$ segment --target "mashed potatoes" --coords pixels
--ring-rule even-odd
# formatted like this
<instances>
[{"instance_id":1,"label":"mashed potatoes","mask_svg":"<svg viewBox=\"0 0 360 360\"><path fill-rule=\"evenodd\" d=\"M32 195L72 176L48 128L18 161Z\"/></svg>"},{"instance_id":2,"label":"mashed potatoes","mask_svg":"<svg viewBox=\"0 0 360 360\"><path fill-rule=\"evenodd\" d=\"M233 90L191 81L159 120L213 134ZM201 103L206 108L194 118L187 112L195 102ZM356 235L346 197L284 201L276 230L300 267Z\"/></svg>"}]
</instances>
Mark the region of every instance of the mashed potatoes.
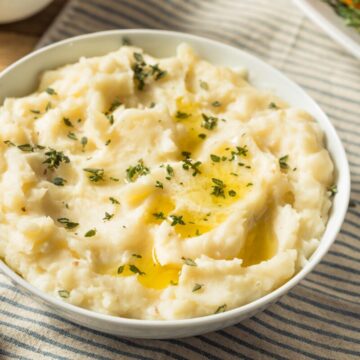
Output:
<instances>
[{"instance_id":1,"label":"mashed potatoes","mask_svg":"<svg viewBox=\"0 0 360 360\"><path fill-rule=\"evenodd\" d=\"M187 45L180 45L174 58L155 59L138 48L127 46L105 56L87 59L43 74L38 91L20 99L8 98L0 109L0 256L13 269L38 288L73 304L106 314L141 319L180 319L213 314L246 304L274 290L293 276L306 262L318 245L326 224L331 201L331 186L333 182L333 164L324 146L322 131L308 113L290 107L273 95L257 90L248 83L244 71L215 66L198 58Z\"/></svg>"}]
</instances>

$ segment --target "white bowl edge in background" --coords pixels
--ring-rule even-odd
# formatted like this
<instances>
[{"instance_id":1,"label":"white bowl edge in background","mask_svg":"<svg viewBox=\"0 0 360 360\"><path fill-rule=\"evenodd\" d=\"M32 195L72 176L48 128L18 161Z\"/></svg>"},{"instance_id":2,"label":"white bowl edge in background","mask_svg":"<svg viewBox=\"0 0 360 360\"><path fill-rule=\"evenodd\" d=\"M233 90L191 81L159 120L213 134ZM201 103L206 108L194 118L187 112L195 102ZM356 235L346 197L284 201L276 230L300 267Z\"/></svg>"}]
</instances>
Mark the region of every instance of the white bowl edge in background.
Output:
<instances>
[{"instance_id":1,"label":"white bowl edge in background","mask_svg":"<svg viewBox=\"0 0 360 360\"><path fill-rule=\"evenodd\" d=\"M102 314L74 306L43 292L31 285L0 261L0 270L23 289L43 302L69 320L88 327L115 335L142 338L173 338L195 335L219 329L236 323L257 313L279 299L308 274L327 252L340 229L347 210L350 193L350 176L348 163L345 152L340 140L328 118L316 103L297 85L273 68L257 58L239 49L211 40L187 34L167 31L138 29L140 30L114 30L84 35L63 41L38 50L15 63L0 74L0 105L7 96L22 96L35 90L39 76L42 71L75 62L82 56L95 56L105 54L120 47L124 36L129 38L134 45L142 47L152 55L160 57L173 55L178 44L186 41L204 58L214 63L229 66L243 66L249 70L250 81L259 88L268 88L268 84L272 84L277 95L288 101L291 105L305 109L315 117L324 131L328 148L335 164L338 190L327 226L318 248L303 269L282 286L269 294L244 306L219 314L198 318L166 321L158 320L139 320L116 317Z\"/></svg>"},{"instance_id":2,"label":"white bowl edge in background","mask_svg":"<svg viewBox=\"0 0 360 360\"><path fill-rule=\"evenodd\" d=\"M360 59L360 34L354 29L346 25L341 17L335 13L331 6L319 0L293 0L296 5L315 23L334 40L342 46L349 52L359 59Z\"/></svg>"}]
</instances>

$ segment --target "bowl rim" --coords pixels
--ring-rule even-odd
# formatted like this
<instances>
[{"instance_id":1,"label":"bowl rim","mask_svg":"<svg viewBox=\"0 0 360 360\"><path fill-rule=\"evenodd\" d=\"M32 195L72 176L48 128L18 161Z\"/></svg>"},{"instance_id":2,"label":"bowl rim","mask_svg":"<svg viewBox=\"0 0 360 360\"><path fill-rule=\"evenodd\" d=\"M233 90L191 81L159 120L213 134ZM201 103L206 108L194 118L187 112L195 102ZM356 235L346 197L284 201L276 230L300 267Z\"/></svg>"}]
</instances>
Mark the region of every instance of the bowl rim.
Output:
<instances>
[{"instance_id":1,"label":"bowl rim","mask_svg":"<svg viewBox=\"0 0 360 360\"><path fill-rule=\"evenodd\" d=\"M344 187L341 200L337 205L336 213L331 214L318 246L306 265L297 273L282 285L271 292L249 303L218 314L212 314L200 317L171 320L153 320L128 318L97 312L71 304L59 299L52 295L41 290L28 282L8 266L0 258L0 270L13 281L54 308L59 307L69 313L75 313L88 319L126 326L130 328L136 328L140 326L145 329L149 329L159 326L166 329L195 325L202 326L216 322L226 322L242 314L254 312L273 302L288 292L312 271L325 255L335 240L344 220L348 207L351 186L350 175L350 170L346 154L342 143L327 115L304 89L277 69L251 53L230 45L208 38L182 32L148 29L115 29L85 34L69 38L43 47L32 52L4 69L0 74L0 83L3 76L12 71L19 65L40 54L45 53L49 50L71 43L98 37L119 35L124 36L129 36L133 34L156 35L163 35L177 38L181 36L184 40L189 39L204 42L209 46L221 46L229 50L240 52L255 60L263 66L269 69L278 76L283 78L310 100L312 106L322 113L323 119L329 126L327 133L331 132L331 138L336 140L336 147L340 157ZM332 233L328 235L328 240L321 246L331 216L336 216Z\"/></svg>"}]
</instances>

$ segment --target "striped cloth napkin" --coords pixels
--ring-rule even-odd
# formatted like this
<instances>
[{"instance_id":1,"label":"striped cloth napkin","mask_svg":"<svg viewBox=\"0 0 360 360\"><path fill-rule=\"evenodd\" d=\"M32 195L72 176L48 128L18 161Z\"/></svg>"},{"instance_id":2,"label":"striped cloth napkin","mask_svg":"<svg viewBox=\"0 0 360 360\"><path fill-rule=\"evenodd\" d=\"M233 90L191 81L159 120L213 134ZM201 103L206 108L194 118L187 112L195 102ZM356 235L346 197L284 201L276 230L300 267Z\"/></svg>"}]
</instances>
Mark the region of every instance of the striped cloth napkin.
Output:
<instances>
[{"instance_id":1,"label":"striped cloth napkin","mask_svg":"<svg viewBox=\"0 0 360 360\"><path fill-rule=\"evenodd\" d=\"M207 0L75 0L70 2L40 42L39 46L79 34L114 28L147 28L168 29L193 33L225 42L255 54L282 71L306 89L328 114L345 145L351 166L352 180L352 199L345 223L334 245L319 266L299 285L280 301L260 314L235 326L206 335L183 339L155 341L118 338L78 326L64 319L26 296L0 274L0 359L7 359L153 359L324 359L359 359L360 353L360 155L360 63L324 34L287 0Z\"/></svg>"}]
</instances>

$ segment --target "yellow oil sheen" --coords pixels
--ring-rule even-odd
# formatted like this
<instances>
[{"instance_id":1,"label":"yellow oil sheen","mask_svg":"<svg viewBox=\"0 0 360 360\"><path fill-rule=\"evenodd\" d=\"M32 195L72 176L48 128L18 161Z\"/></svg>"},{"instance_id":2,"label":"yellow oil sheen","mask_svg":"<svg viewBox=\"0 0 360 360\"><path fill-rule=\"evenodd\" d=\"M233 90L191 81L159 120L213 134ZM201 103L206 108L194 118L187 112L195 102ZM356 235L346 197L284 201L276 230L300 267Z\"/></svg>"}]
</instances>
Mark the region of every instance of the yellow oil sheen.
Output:
<instances>
[{"instance_id":1,"label":"yellow oil sheen","mask_svg":"<svg viewBox=\"0 0 360 360\"><path fill-rule=\"evenodd\" d=\"M267 211L253 226L248 233L245 244L238 256L238 258L243 259L243 266L247 267L253 265L258 264L271 258L275 255L277 248L277 240L276 236L272 227L273 223L271 217L271 212Z\"/></svg>"}]
</instances>

